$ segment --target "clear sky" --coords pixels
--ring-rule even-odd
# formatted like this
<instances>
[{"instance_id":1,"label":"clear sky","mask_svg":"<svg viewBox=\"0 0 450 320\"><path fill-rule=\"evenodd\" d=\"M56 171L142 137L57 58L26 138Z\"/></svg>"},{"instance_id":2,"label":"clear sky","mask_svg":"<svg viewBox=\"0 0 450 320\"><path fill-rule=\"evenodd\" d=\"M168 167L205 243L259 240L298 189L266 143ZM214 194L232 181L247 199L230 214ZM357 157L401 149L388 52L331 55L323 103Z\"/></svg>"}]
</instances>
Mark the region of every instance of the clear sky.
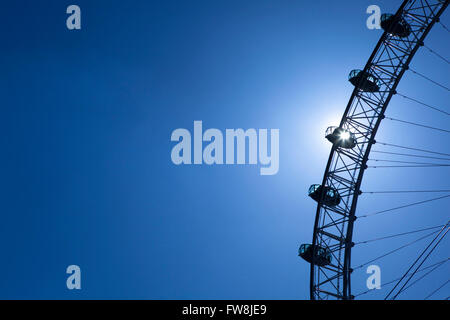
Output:
<instances>
[{"instance_id":1,"label":"clear sky","mask_svg":"<svg viewBox=\"0 0 450 320\"><path fill-rule=\"evenodd\" d=\"M394 12L402 1L296 1L292 0L162 1L19 1L0 3L0 39L1 148L1 216L0 231L1 265L0 298L37 299L309 299L309 266L297 256L298 244L311 242L316 205L306 194L311 183L320 183L331 146L323 137L326 126L338 124L353 89L346 77L351 69L363 67L382 33L366 28L366 7L377 3L383 11ZM175 166L171 160L171 132L179 127L193 131L193 120L202 120L204 128L280 129L280 167L277 175L261 176L257 165ZM444 224L450 215L448 199L356 221L355 242L391 234ZM368 169L362 190L450 189L448 168L406 169ZM447 134L385 121L380 130L378 140L450 153ZM394 96L387 115L449 129L448 117ZM448 110L448 92L407 73L398 89L403 93ZM397 254L379 261L383 283L401 275L427 242L423 241ZM358 212L363 214L437 196L433 194L362 196ZM355 247L352 260L356 266L418 237L414 235ZM449 86L449 65L422 49L411 66ZM447 264L401 296L421 299L441 284L449 274ZM448 32L436 25L426 44L449 58ZM82 30L69 32L66 27L66 7L72 3L81 6ZM66 289L67 265L78 264L82 271L82 291ZM354 272L354 294L365 290L365 269ZM448 240L430 257L429 264L446 258L449 250ZM440 299L450 295L450 285L435 296ZM382 293L370 293L364 298L383 298ZM448 11L442 20L450 26Z\"/></svg>"}]
</instances>

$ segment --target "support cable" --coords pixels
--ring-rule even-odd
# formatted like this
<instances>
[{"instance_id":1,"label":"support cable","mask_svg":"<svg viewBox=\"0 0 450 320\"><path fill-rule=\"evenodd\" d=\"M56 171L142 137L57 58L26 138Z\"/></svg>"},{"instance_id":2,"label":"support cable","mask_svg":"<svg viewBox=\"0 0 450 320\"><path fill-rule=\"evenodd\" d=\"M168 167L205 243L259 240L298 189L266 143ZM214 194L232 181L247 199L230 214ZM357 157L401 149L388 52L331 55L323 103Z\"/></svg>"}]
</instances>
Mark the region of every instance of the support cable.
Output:
<instances>
[{"instance_id":1,"label":"support cable","mask_svg":"<svg viewBox=\"0 0 450 320\"><path fill-rule=\"evenodd\" d=\"M416 273L438 245L446 235L449 230L448 226L450 222L447 222L445 226L438 233L413 263L411 266L385 298L386 301L397 287L415 266L421 258L428 250L433 244L437 239L437 241L417 267L411 274L396 294L392 298L392 300L395 300L397 296L401 293L404 288Z\"/></svg>"},{"instance_id":2,"label":"support cable","mask_svg":"<svg viewBox=\"0 0 450 320\"><path fill-rule=\"evenodd\" d=\"M413 122L397 119L395 118L387 117L385 118L394 121L401 122L407 124L421 127L434 130L443 132L450 133L450 130L443 129L426 125L421 124Z\"/></svg>"},{"instance_id":3,"label":"support cable","mask_svg":"<svg viewBox=\"0 0 450 320\"><path fill-rule=\"evenodd\" d=\"M445 282L445 283L435 290L430 294L426 297L423 299L426 300L429 298L441 289L448 283L450 282L450 279ZM448 300L450 298L448 297L444 300Z\"/></svg>"},{"instance_id":4,"label":"support cable","mask_svg":"<svg viewBox=\"0 0 450 320\"><path fill-rule=\"evenodd\" d=\"M408 190L410 191L407 190L403 191L377 191L363 192L361 193L368 194L375 194L398 193L435 193L450 192L450 190Z\"/></svg>"},{"instance_id":5,"label":"support cable","mask_svg":"<svg viewBox=\"0 0 450 320\"><path fill-rule=\"evenodd\" d=\"M421 232L436 229L441 228L445 225L440 225L438 226L430 227L407 232L399 233L392 235L376 238L359 242L355 243L355 245L371 243L372 242L388 239L402 236L412 234Z\"/></svg>"},{"instance_id":6,"label":"support cable","mask_svg":"<svg viewBox=\"0 0 450 320\"><path fill-rule=\"evenodd\" d=\"M382 145L395 147L405 149L419 151L427 153L442 155L446 156L450 156L450 154L446 153L437 152L428 150L415 148L402 146L400 145L391 144L382 142L375 142Z\"/></svg>"},{"instance_id":7,"label":"support cable","mask_svg":"<svg viewBox=\"0 0 450 320\"><path fill-rule=\"evenodd\" d=\"M370 152L375 153L380 153L384 154L397 155L410 157L425 158L430 159L443 160L450 161L450 158L435 157L420 155L411 154L399 153L388 152L384 151L373 150Z\"/></svg>"},{"instance_id":8,"label":"support cable","mask_svg":"<svg viewBox=\"0 0 450 320\"><path fill-rule=\"evenodd\" d=\"M418 282L424 278L428 275L430 274L438 268L444 264L443 262L442 264L440 264L436 266L431 270L426 273L417 279L412 283L406 287L400 292L403 292L407 290L407 289L411 287Z\"/></svg>"},{"instance_id":9,"label":"support cable","mask_svg":"<svg viewBox=\"0 0 450 320\"><path fill-rule=\"evenodd\" d=\"M438 200L450 197L450 193L449 195L447 195L431 199L421 201L404 205L388 209L380 211L375 212L360 216L357 218L364 218L381 214L409 207Z\"/></svg>"},{"instance_id":10,"label":"support cable","mask_svg":"<svg viewBox=\"0 0 450 320\"><path fill-rule=\"evenodd\" d=\"M420 269L417 273L419 273L434 267L438 266L438 267L446 263L450 258L446 258L448 259L443 260L428 266ZM354 296L357 297L366 294L372 291L374 291L374 289L369 289L356 295ZM401 278L398 278L382 284L381 287L391 284L399 280Z\"/></svg>"},{"instance_id":11,"label":"support cable","mask_svg":"<svg viewBox=\"0 0 450 320\"><path fill-rule=\"evenodd\" d=\"M425 103L413 98L407 96L397 92L396 94L404 98L414 102L421 105L429 108L439 112L443 113L447 115L450 115L450 113L441 109L438 108Z\"/></svg>"},{"instance_id":12,"label":"support cable","mask_svg":"<svg viewBox=\"0 0 450 320\"><path fill-rule=\"evenodd\" d=\"M360 265L354 268L354 270L359 269L378 260L394 253L404 248L414 244L435 234L439 232L440 231L433 231L433 232L426 235L399 247L384 254L375 258Z\"/></svg>"},{"instance_id":13,"label":"support cable","mask_svg":"<svg viewBox=\"0 0 450 320\"><path fill-rule=\"evenodd\" d=\"M392 165L372 166L368 166L368 168L373 168L371 169L380 168L422 168L441 167L448 167L450 166L449 164L441 165L437 164L439 165Z\"/></svg>"},{"instance_id":14,"label":"support cable","mask_svg":"<svg viewBox=\"0 0 450 320\"><path fill-rule=\"evenodd\" d=\"M441 55L430 48L426 45L424 43L424 47L426 48L432 53L444 61L448 64L450 64L450 61L445 58Z\"/></svg>"},{"instance_id":15,"label":"support cable","mask_svg":"<svg viewBox=\"0 0 450 320\"><path fill-rule=\"evenodd\" d=\"M403 161L395 160L377 159L368 159L369 161L380 162L397 163L409 164L426 165L449 165L447 164L439 163L423 162L419 162Z\"/></svg>"},{"instance_id":16,"label":"support cable","mask_svg":"<svg viewBox=\"0 0 450 320\"><path fill-rule=\"evenodd\" d=\"M450 30L440 21L437 22L448 32L450 32Z\"/></svg>"},{"instance_id":17,"label":"support cable","mask_svg":"<svg viewBox=\"0 0 450 320\"><path fill-rule=\"evenodd\" d=\"M450 91L450 89L444 85L441 84L420 73L410 68L408 69L410 70L415 74L421 77L438 86L443 88L444 89L448 91Z\"/></svg>"}]
</instances>

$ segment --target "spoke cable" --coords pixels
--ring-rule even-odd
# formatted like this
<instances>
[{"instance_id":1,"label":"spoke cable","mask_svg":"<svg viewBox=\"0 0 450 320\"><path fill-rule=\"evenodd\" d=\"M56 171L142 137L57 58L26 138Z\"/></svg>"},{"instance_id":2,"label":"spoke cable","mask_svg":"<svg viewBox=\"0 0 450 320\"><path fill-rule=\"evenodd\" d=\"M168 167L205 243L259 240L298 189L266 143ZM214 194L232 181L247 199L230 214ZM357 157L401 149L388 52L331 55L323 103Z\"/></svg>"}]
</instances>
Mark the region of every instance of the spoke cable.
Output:
<instances>
[{"instance_id":1,"label":"spoke cable","mask_svg":"<svg viewBox=\"0 0 450 320\"><path fill-rule=\"evenodd\" d=\"M397 94L402 97L406 99L410 100L416 103L434 110L445 114L448 115L450 115L450 113L441 109L437 108L413 98L409 97L398 92L395 94Z\"/></svg>"},{"instance_id":2,"label":"spoke cable","mask_svg":"<svg viewBox=\"0 0 450 320\"><path fill-rule=\"evenodd\" d=\"M445 225L440 225L438 226L430 227L422 229L420 229L412 231L404 232L391 235L377 238L372 239L359 242L355 243L355 245L371 243L376 241L388 239L402 236L416 233L426 231L441 228Z\"/></svg>"},{"instance_id":3,"label":"spoke cable","mask_svg":"<svg viewBox=\"0 0 450 320\"><path fill-rule=\"evenodd\" d=\"M450 190L407 190L403 191L378 191L362 192L360 193L369 194L380 194L393 193L391 194L400 193L437 193L450 192Z\"/></svg>"},{"instance_id":4,"label":"spoke cable","mask_svg":"<svg viewBox=\"0 0 450 320\"><path fill-rule=\"evenodd\" d=\"M368 166L368 168L373 168L371 169L380 168L414 168L439 167L449 167L450 165L448 164L444 164L446 165L398 165L392 166L388 165L384 166Z\"/></svg>"},{"instance_id":5,"label":"spoke cable","mask_svg":"<svg viewBox=\"0 0 450 320\"><path fill-rule=\"evenodd\" d=\"M409 276L405 282L395 295L393 296L391 300L395 300L396 298L402 291L408 283L417 272L423 264L439 244L446 235L449 230L449 226L450 220L438 233L422 252L419 256L413 263L407 271L388 294L385 298L386 301L397 287L415 266L421 258L428 250L433 244L437 239L437 241L417 267Z\"/></svg>"},{"instance_id":6,"label":"spoke cable","mask_svg":"<svg viewBox=\"0 0 450 320\"><path fill-rule=\"evenodd\" d=\"M426 297L423 299L426 300L429 298L441 289L448 283L450 282L450 279L447 280L447 281L438 288L435 290L430 294ZM447 300L450 298L448 297L445 299Z\"/></svg>"},{"instance_id":7,"label":"spoke cable","mask_svg":"<svg viewBox=\"0 0 450 320\"><path fill-rule=\"evenodd\" d=\"M440 21L437 22L448 32L450 32L450 30Z\"/></svg>"},{"instance_id":8,"label":"spoke cable","mask_svg":"<svg viewBox=\"0 0 450 320\"><path fill-rule=\"evenodd\" d=\"M425 49L426 48L432 53L444 61L448 64L450 64L450 61L448 60L444 57L438 53L431 49L431 48L424 44Z\"/></svg>"},{"instance_id":9,"label":"spoke cable","mask_svg":"<svg viewBox=\"0 0 450 320\"><path fill-rule=\"evenodd\" d=\"M401 292L407 291L406 290L411 287L418 282L424 278L428 275L430 274L444 264L445 263L442 263L436 266L431 270L426 273L417 279L412 283L406 287L405 287Z\"/></svg>"},{"instance_id":10,"label":"spoke cable","mask_svg":"<svg viewBox=\"0 0 450 320\"><path fill-rule=\"evenodd\" d=\"M450 91L450 89L444 85L441 84L420 73L416 71L411 68L408 69L413 72L415 74L421 77L438 86L448 91Z\"/></svg>"},{"instance_id":11,"label":"spoke cable","mask_svg":"<svg viewBox=\"0 0 450 320\"><path fill-rule=\"evenodd\" d=\"M433 264L426 267L421 268L417 273L419 273L434 267L443 265L444 264L449 260L450 260L450 258L448 258L446 259ZM357 297L368 293L372 291L376 291L373 289L369 289L365 291L355 295L355 297ZM400 277L398 278L382 284L381 287L391 284L399 280L400 278Z\"/></svg>"},{"instance_id":12,"label":"spoke cable","mask_svg":"<svg viewBox=\"0 0 450 320\"><path fill-rule=\"evenodd\" d=\"M410 164L427 165L449 165L447 164L440 163L424 162L420 162L404 161L396 160L378 159L368 159L369 161L380 162L397 163Z\"/></svg>"},{"instance_id":13,"label":"spoke cable","mask_svg":"<svg viewBox=\"0 0 450 320\"><path fill-rule=\"evenodd\" d=\"M436 157L435 157L420 155L411 154L401 153L388 152L384 151L373 150L370 152L375 153L380 153L384 154L397 155L410 157L425 158L430 159L443 160L450 161L450 158Z\"/></svg>"},{"instance_id":14,"label":"spoke cable","mask_svg":"<svg viewBox=\"0 0 450 320\"><path fill-rule=\"evenodd\" d=\"M381 142L375 142L378 143L382 145L395 147L405 149L419 151L427 153L442 155L446 156L450 156L450 154L446 153L444 153L433 151L422 149L415 148L411 147L409 147L393 144Z\"/></svg>"},{"instance_id":15,"label":"spoke cable","mask_svg":"<svg viewBox=\"0 0 450 320\"><path fill-rule=\"evenodd\" d=\"M440 231L433 231L433 232L426 235L399 247L384 254L375 258L360 265L354 268L354 270L356 270L361 268L380 259L392 254L404 248L416 243L433 235L439 232Z\"/></svg>"},{"instance_id":16,"label":"spoke cable","mask_svg":"<svg viewBox=\"0 0 450 320\"><path fill-rule=\"evenodd\" d=\"M450 193L449 195L447 195L431 199L421 201L404 205L387 209L380 211L375 212L360 216L357 218L364 218L389 212L396 210L405 208L417 205L434 201L450 197Z\"/></svg>"},{"instance_id":17,"label":"spoke cable","mask_svg":"<svg viewBox=\"0 0 450 320\"><path fill-rule=\"evenodd\" d=\"M448 130L440 128L430 126L413 122L403 120L389 117L385 117L385 118L390 120L399 122L407 124L421 127L434 130L443 132L450 133L450 130Z\"/></svg>"}]
</instances>

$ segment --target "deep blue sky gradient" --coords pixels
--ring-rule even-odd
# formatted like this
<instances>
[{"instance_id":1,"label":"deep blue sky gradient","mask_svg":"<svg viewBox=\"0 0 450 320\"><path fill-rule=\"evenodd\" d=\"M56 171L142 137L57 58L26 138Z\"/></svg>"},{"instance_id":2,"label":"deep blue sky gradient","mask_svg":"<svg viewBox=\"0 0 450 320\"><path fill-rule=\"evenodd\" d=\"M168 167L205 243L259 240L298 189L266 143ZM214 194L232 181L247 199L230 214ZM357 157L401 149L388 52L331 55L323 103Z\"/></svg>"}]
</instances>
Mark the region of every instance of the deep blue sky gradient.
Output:
<instances>
[{"instance_id":1,"label":"deep blue sky gradient","mask_svg":"<svg viewBox=\"0 0 450 320\"><path fill-rule=\"evenodd\" d=\"M298 244L311 241L316 204L305 195L310 184L321 182L330 146L322 136L328 125L337 125L353 90L346 77L351 69L363 67L382 32L365 28L367 6L377 4L385 11L395 11L401 1L295 1L291 0L199 1L22 1L3 1L0 6L0 41L1 147L1 214L0 233L1 263L0 298L31 299L309 299L309 266L297 256ZM202 120L204 128L275 128L280 129L280 170L276 176L260 176L258 166L175 166L170 160L171 132L179 127L193 130L193 120ZM445 223L449 212L449 199L356 222L355 241ZM368 170L363 185L364 190L449 189L448 169L382 169ZM383 121L378 140L449 152L447 135ZM398 90L448 110L448 93L407 72ZM448 128L447 117L395 97L389 108L389 115ZM363 196L359 202L361 214L436 196L435 195ZM399 254L380 261L383 282L399 277L426 241ZM419 70L448 85L448 65L422 50L412 64ZM417 235L354 248L353 261L355 266L413 239ZM421 299L444 281L450 268L445 267L403 296ZM65 268L72 263L82 267L82 291L67 291ZM449 53L448 33L437 25L429 36L429 45L445 55ZM66 30L66 6L77 3L82 9L82 31ZM354 274L354 293L365 289L365 271ZM444 259L448 254L448 240L433 256L430 263ZM449 296L448 287L435 297ZM373 293L365 298L384 297ZM448 14L442 19L449 24Z\"/></svg>"}]
</instances>

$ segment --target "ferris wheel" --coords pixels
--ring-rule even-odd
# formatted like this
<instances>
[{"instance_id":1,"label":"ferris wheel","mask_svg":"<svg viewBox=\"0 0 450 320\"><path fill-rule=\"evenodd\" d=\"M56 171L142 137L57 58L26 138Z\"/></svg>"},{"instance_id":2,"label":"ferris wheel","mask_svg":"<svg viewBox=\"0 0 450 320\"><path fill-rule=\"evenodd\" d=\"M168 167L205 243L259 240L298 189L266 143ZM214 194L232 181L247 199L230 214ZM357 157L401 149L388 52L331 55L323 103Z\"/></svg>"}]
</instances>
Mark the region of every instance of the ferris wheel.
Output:
<instances>
[{"instance_id":1,"label":"ferris wheel","mask_svg":"<svg viewBox=\"0 0 450 320\"><path fill-rule=\"evenodd\" d=\"M375 191L363 190L362 183L366 170L385 168L433 168L450 166L450 154L444 150L437 150L411 142L403 144L394 141L376 141L376 136L383 119L405 126L447 134L450 130L432 125L426 122L421 123L404 118L391 117L386 111L391 99L402 99L437 113L448 121L449 112L442 106L436 106L419 98L420 92L408 93L398 91L397 87L405 73L410 73L422 81L428 82L448 94L450 90L446 85L413 66L412 61L418 50L423 50L439 59L447 69L449 61L439 52L431 48L425 40L434 26L439 26L448 34L449 30L440 19L449 4L449 0L404 0L395 14L382 14L380 25L384 31L363 69L351 70L348 80L355 87L339 125L328 127L324 136L332 145L322 182L310 186L308 194L317 204L312 243L300 245L298 255L310 264L310 298L314 300L333 299L352 300L370 291L353 292L351 279L357 271L370 264L401 251L413 244L421 244L420 249L409 259L402 259L403 266L398 268L399 276L386 283L385 299L397 299L413 284L444 265L449 258L430 264L430 257L443 240L449 229L449 209L440 216L441 224L430 226L419 226L413 230L404 230L398 225L399 232L364 241L354 241L354 233L360 219L435 202L449 200L450 188L429 189L387 190ZM352 266L352 252L358 245L379 240L393 239L405 235L417 235L418 238L396 247L387 245L386 252ZM418 197L415 201L366 214L357 207L358 199L363 195L398 195L404 193L413 194ZM430 298L450 282L444 278L442 284L437 284L425 298ZM418 198L433 192L434 198ZM373 158L373 154L384 155L383 159ZM447 183L448 172L444 172L443 177Z\"/></svg>"}]
</instances>

